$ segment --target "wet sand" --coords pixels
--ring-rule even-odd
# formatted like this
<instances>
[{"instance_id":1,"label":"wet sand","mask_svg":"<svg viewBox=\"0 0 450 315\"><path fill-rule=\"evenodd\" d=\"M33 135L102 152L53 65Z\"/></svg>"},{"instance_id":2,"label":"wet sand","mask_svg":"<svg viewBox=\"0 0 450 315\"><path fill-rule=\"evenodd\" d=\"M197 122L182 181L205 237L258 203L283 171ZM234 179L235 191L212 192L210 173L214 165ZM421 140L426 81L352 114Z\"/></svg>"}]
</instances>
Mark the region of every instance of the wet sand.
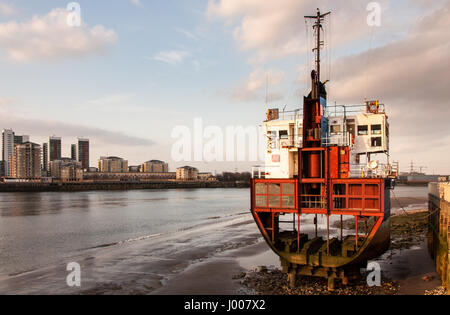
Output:
<instances>
[{"instance_id":1,"label":"wet sand","mask_svg":"<svg viewBox=\"0 0 450 315\"><path fill-rule=\"evenodd\" d=\"M369 288L365 282L364 276L359 282L354 282L347 286L337 284L335 292L328 292L326 280L309 277L299 277L296 289L290 289L287 284L287 277L275 268L268 268L268 270L248 272L243 279L243 284L252 289L258 294L317 295L325 294L348 295L387 295L433 295L446 293L441 289L441 281L435 270L434 263L428 253L426 237L427 223L427 210L408 211L408 215L401 213L394 215L391 219L391 236L392 240L391 247L385 254L374 261L380 263L382 274L382 286Z\"/></svg>"}]
</instances>

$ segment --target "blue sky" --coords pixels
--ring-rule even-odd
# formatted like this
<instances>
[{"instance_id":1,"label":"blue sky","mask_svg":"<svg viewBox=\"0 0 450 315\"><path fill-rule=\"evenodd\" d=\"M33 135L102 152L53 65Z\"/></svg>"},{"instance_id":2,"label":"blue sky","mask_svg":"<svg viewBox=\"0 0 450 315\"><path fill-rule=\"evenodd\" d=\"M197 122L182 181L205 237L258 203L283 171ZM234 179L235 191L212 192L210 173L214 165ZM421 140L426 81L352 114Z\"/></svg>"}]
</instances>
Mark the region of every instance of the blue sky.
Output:
<instances>
[{"instance_id":1,"label":"blue sky","mask_svg":"<svg viewBox=\"0 0 450 315\"><path fill-rule=\"evenodd\" d=\"M192 126L194 117L202 117L205 124L223 127L229 125L248 126L260 124L264 117L264 79L267 72L271 78L270 91L273 107L299 108L302 94L309 90L305 80L310 68L307 63L304 15L314 13L317 2L309 0L304 1L282 0L273 8L273 1L235 0L206 1L202 0L171 0L167 1L141 0L139 5L129 0L96 0L80 1L83 28L76 35L65 29L48 28L51 35L42 35L34 46L29 43L36 39L33 32L32 18L53 25L46 17L57 8L64 10L69 1L12 1L0 0L0 115L0 128L13 128L17 133L30 134L32 141L42 143L52 134L63 136L63 154L69 155L70 145L79 136L91 137L91 164L95 164L100 155L117 155L128 159L132 165L151 159L164 159L170 162L171 132L175 125ZM357 68L363 60L374 61L370 66L393 70L384 76L397 81L394 69L387 60L376 59L388 51L401 50L403 42L415 34L418 21L442 8L448 7L448 1L437 1L431 6L420 0L379 1L383 9L382 26L374 30L366 25L366 1L320 1L321 8L333 11L332 25L328 25L332 38L330 59L331 68L330 102L362 102L365 94L348 88L351 79L347 69L354 68L355 76L364 79L366 69ZM381 83L374 78L370 87L364 87L370 95L391 103L394 110L391 116L393 156L406 166L412 159L439 172L450 172L444 161L429 153L417 152L414 147L405 144L412 136L400 113L413 102L420 109L421 96L425 99L426 91L411 100L406 99L407 89L384 93ZM207 171L232 169L247 170L253 163L211 163L196 165ZM417 141L424 141L423 134L433 138L434 131L427 129L417 132ZM77 51L78 36L83 36L87 46ZM13 56L19 50L26 51L25 59L18 59ZM423 89L423 82L416 79L417 89ZM11 30L10 23L16 23L18 31ZM96 26L102 28L92 36ZM443 42L448 41L448 35L444 33ZM432 25L439 31L443 25ZM325 64L325 78L329 75ZM445 141L444 153L449 149ZM385 82L386 86L392 86L392 82ZM179 164L171 163L172 169Z\"/></svg>"}]
</instances>

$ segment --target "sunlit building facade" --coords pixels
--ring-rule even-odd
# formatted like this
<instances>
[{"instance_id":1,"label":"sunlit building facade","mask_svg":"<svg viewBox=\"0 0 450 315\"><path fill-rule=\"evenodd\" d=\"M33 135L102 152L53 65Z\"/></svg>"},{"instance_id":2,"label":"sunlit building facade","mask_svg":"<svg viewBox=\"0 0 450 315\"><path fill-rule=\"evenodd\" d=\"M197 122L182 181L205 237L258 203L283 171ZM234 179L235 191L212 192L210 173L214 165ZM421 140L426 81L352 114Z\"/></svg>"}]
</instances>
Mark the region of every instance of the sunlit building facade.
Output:
<instances>
[{"instance_id":1,"label":"sunlit building facade","mask_svg":"<svg viewBox=\"0 0 450 315\"><path fill-rule=\"evenodd\" d=\"M168 163L162 161L156 160L152 160L146 162L141 165L141 172L146 173L166 173L170 170L169 169Z\"/></svg>"},{"instance_id":2,"label":"sunlit building facade","mask_svg":"<svg viewBox=\"0 0 450 315\"><path fill-rule=\"evenodd\" d=\"M63 158L60 160L55 160L50 162L50 176L54 179L65 181L79 181L83 180L83 171L81 167L81 163L75 160L68 158Z\"/></svg>"},{"instance_id":3,"label":"sunlit building facade","mask_svg":"<svg viewBox=\"0 0 450 315\"><path fill-rule=\"evenodd\" d=\"M192 167L188 166L184 166L177 169L176 174L176 179L178 180L185 181L189 181L198 180L198 178L199 172L197 168Z\"/></svg>"},{"instance_id":4,"label":"sunlit building facade","mask_svg":"<svg viewBox=\"0 0 450 315\"><path fill-rule=\"evenodd\" d=\"M22 179L37 179L41 178L41 146L35 143L27 142L28 143L20 144L16 145L14 149L14 153L11 157L9 163L9 177L13 178Z\"/></svg>"},{"instance_id":5,"label":"sunlit building facade","mask_svg":"<svg viewBox=\"0 0 450 315\"><path fill-rule=\"evenodd\" d=\"M118 157L101 157L98 163L98 171L102 173L128 173L129 171L128 165L128 161Z\"/></svg>"}]
</instances>

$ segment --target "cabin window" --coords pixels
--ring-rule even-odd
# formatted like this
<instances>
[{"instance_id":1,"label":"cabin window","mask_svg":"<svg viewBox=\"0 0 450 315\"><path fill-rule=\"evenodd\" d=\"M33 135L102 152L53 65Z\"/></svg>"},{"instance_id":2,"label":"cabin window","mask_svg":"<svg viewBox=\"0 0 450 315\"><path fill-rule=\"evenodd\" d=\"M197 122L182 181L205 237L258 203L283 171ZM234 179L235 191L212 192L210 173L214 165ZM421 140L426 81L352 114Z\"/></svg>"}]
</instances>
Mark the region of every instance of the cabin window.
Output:
<instances>
[{"instance_id":1,"label":"cabin window","mask_svg":"<svg viewBox=\"0 0 450 315\"><path fill-rule=\"evenodd\" d=\"M287 139L289 138L288 133L288 131L286 130L281 130L280 129L279 134L280 139Z\"/></svg>"},{"instance_id":2,"label":"cabin window","mask_svg":"<svg viewBox=\"0 0 450 315\"><path fill-rule=\"evenodd\" d=\"M275 138L276 138L277 134L277 132L275 131L268 131L267 137L268 136L271 140Z\"/></svg>"},{"instance_id":3,"label":"cabin window","mask_svg":"<svg viewBox=\"0 0 450 315\"><path fill-rule=\"evenodd\" d=\"M371 134L374 135L381 135L382 133L382 128L381 124L376 124L378 125L372 125L371 128Z\"/></svg>"},{"instance_id":4,"label":"cabin window","mask_svg":"<svg viewBox=\"0 0 450 315\"><path fill-rule=\"evenodd\" d=\"M382 145L382 138L380 137L372 137L371 140L371 146L374 147L381 147Z\"/></svg>"},{"instance_id":5,"label":"cabin window","mask_svg":"<svg viewBox=\"0 0 450 315\"><path fill-rule=\"evenodd\" d=\"M332 125L330 129L330 133L333 134L337 134L341 133L341 125Z\"/></svg>"},{"instance_id":6,"label":"cabin window","mask_svg":"<svg viewBox=\"0 0 450 315\"><path fill-rule=\"evenodd\" d=\"M274 150L276 150L278 147L277 132L275 131L269 131L267 135L269 139L268 144L269 142L269 149Z\"/></svg>"},{"instance_id":7,"label":"cabin window","mask_svg":"<svg viewBox=\"0 0 450 315\"><path fill-rule=\"evenodd\" d=\"M358 126L358 134L359 136L368 135L368 126L366 125L360 125L362 126Z\"/></svg>"}]
</instances>

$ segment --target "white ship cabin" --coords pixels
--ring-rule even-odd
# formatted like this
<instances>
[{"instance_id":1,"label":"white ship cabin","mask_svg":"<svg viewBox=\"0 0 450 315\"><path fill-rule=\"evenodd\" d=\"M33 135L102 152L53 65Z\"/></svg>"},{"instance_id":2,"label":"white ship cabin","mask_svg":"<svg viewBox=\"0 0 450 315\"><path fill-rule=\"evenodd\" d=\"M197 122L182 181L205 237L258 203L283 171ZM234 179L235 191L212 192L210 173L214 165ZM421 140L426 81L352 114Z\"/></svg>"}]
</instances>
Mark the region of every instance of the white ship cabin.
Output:
<instances>
[{"instance_id":1,"label":"white ship cabin","mask_svg":"<svg viewBox=\"0 0 450 315\"><path fill-rule=\"evenodd\" d=\"M330 110L323 126L328 130L327 136L323 141L323 145L330 146L350 146L350 177L396 177L398 170L398 164L390 165L389 160L389 126L388 119L383 106L376 102L367 102L365 106L348 106L341 112ZM298 111L281 114L281 118L277 109L271 109L268 113L265 125L267 144L265 159L265 167L253 167L253 176L258 178L277 179L286 179L298 177L298 148L302 147L302 116Z\"/></svg>"},{"instance_id":2,"label":"white ship cabin","mask_svg":"<svg viewBox=\"0 0 450 315\"><path fill-rule=\"evenodd\" d=\"M329 124L328 133L328 137L326 140L326 145L348 145L350 148L350 163L351 177L387 177L397 170L389 162L389 129L388 116L386 115L384 106L377 101L366 102L363 110L360 106L346 106L343 112L337 114L330 111L328 120Z\"/></svg>"},{"instance_id":3,"label":"white ship cabin","mask_svg":"<svg viewBox=\"0 0 450 315\"><path fill-rule=\"evenodd\" d=\"M268 116L268 120L265 121L266 140L265 168L258 168L258 173L259 177L281 179L294 178L298 172L298 150L302 145L302 125L303 121L302 116L299 111L287 112L282 113L280 118L277 109L269 110Z\"/></svg>"}]
</instances>

